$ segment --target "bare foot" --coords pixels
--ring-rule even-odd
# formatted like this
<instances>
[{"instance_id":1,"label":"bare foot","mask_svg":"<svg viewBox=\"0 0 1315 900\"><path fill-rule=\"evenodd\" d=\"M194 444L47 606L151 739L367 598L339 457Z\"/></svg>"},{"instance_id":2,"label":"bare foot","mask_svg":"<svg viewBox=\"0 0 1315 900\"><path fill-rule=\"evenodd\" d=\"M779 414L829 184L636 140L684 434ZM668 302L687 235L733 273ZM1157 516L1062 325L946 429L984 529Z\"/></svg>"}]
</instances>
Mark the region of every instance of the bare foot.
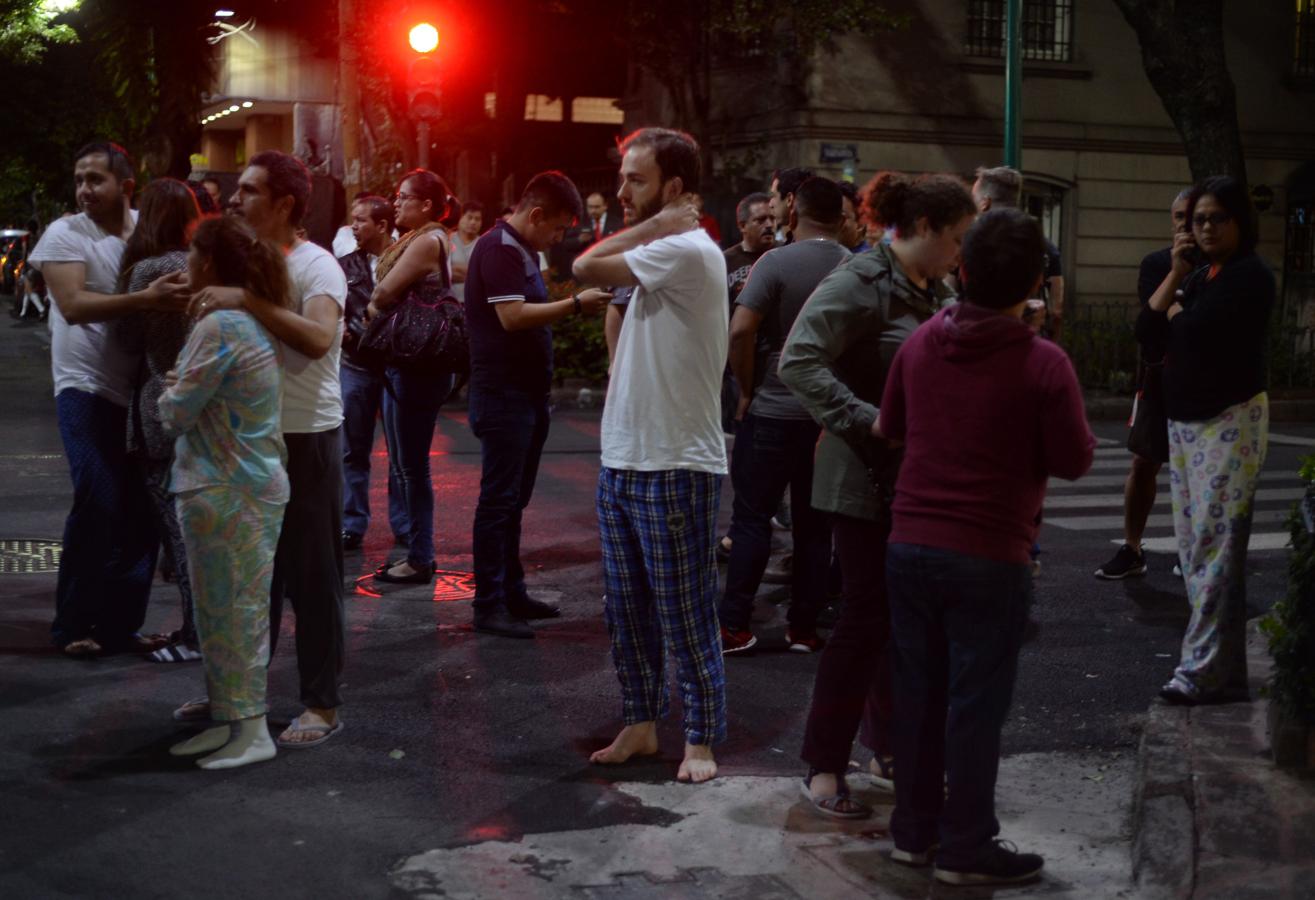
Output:
<instances>
[{"instance_id":1,"label":"bare foot","mask_svg":"<svg viewBox=\"0 0 1315 900\"><path fill-rule=\"evenodd\" d=\"M656 723L651 721L626 726L622 729L612 744L590 755L590 762L595 764L612 765L624 763L633 756L650 756L658 753L658 741L656 731Z\"/></svg>"},{"instance_id":2,"label":"bare foot","mask_svg":"<svg viewBox=\"0 0 1315 900\"><path fill-rule=\"evenodd\" d=\"M337 722L337 709L320 709L308 707L292 724L300 723L303 728L318 726L326 726L330 728ZM323 732L298 730L291 725L280 734L278 740L284 744L305 742L317 739L323 736Z\"/></svg>"},{"instance_id":3,"label":"bare foot","mask_svg":"<svg viewBox=\"0 0 1315 900\"><path fill-rule=\"evenodd\" d=\"M717 767L710 745L685 744L685 756L678 770L677 781L692 783L701 783L712 779L717 773Z\"/></svg>"}]
</instances>

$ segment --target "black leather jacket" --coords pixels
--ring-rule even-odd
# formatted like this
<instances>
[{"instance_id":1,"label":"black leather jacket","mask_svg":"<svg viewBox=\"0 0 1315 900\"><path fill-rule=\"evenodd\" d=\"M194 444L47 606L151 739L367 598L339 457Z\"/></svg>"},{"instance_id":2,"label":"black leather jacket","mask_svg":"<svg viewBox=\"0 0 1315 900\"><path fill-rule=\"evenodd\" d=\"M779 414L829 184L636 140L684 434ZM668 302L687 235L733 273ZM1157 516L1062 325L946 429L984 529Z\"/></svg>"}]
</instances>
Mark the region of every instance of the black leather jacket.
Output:
<instances>
[{"instance_id":1,"label":"black leather jacket","mask_svg":"<svg viewBox=\"0 0 1315 900\"><path fill-rule=\"evenodd\" d=\"M338 258L347 280L348 290L344 312L343 361L361 368L361 363L355 359L354 352L358 341L365 328L365 314L374 286L368 255L360 249Z\"/></svg>"}]
</instances>

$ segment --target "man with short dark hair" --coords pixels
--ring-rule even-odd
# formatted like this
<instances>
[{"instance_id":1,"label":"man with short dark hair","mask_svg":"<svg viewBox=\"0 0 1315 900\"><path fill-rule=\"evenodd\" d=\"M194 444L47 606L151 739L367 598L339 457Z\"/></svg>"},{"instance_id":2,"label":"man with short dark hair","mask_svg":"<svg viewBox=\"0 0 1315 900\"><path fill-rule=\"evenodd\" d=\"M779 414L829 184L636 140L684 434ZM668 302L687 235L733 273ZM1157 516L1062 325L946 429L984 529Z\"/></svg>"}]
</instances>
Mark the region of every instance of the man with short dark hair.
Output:
<instances>
[{"instance_id":1,"label":"man with short dark hair","mask_svg":"<svg viewBox=\"0 0 1315 900\"><path fill-rule=\"evenodd\" d=\"M800 184L815 174L811 169L799 167L777 169L772 176L769 188L772 214L777 222L779 231L777 236L779 243L788 243L793 239L788 225L790 214L794 204L794 195Z\"/></svg>"},{"instance_id":2,"label":"man with short dark hair","mask_svg":"<svg viewBox=\"0 0 1315 900\"><path fill-rule=\"evenodd\" d=\"M460 217L457 227L450 236L450 262L454 295L459 299L464 301L469 259L476 241L483 230L484 206L476 201L469 201L462 204Z\"/></svg>"},{"instance_id":3,"label":"man with short dark hair","mask_svg":"<svg viewBox=\"0 0 1315 900\"><path fill-rule=\"evenodd\" d=\"M218 209L222 209L223 205L222 194L222 187L218 179L212 176L207 176L201 180L201 184L205 190L209 195Z\"/></svg>"},{"instance_id":4,"label":"man with short dark hair","mask_svg":"<svg viewBox=\"0 0 1315 900\"><path fill-rule=\"evenodd\" d=\"M366 328L365 315L375 284L375 271L381 254L391 242L395 223L395 207L385 198L368 194L358 198L350 211L350 228L358 248L338 259L349 286L345 306L340 376L343 408L343 465L344 477L343 550L355 550L361 546L370 521L369 492L370 466L377 420L384 392L383 373L372 370L356 357L359 341ZM390 456L388 485L389 521L396 541L405 541L409 531L405 503L393 461Z\"/></svg>"},{"instance_id":5,"label":"man with short dark hair","mask_svg":"<svg viewBox=\"0 0 1315 900\"><path fill-rule=\"evenodd\" d=\"M554 246L583 213L575 185L561 172L550 171L531 178L515 211L479 239L470 256L465 304L472 349L468 421L481 446L482 471L473 529L473 549L476 592L473 605L475 631L512 638L533 638L528 620L560 616L559 608L528 596L520 553L522 513L530 502L549 425L549 395L552 379L551 324L571 315L601 315L612 295L592 288L558 301L550 301L538 264L538 254Z\"/></svg>"},{"instance_id":6,"label":"man with short dark hair","mask_svg":"<svg viewBox=\"0 0 1315 900\"><path fill-rule=\"evenodd\" d=\"M151 651L168 643L166 638L141 636L158 543L145 483L126 455L127 413L140 360L117 343L105 321L138 311L182 311L187 305L186 272L163 276L140 293L116 293L120 263L137 217L130 204L135 182L134 165L122 147L105 141L81 147L75 158L74 180L80 213L56 220L48 227L29 258L33 267L41 272L53 301L50 308L51 358L58 421L73 484L74 502L65 525L52 632L53 643L71 656L89 657L120 650Z\"/></svg>"},{"instance_id":7,"label":"man with short dark hair","mask_svg":"<svg viewBox=\"0 0 1315 900\"><path fill-rule=\"evenodd\" d=\"M1140 351L1137 386L1127 445L1133 457L1124 492L1124 542L1111 559L1095 571L1096 578L1115 580L1144 575L1148 569L1141 543L1147 519L1154 505L1159 471L1169 459L1168 428L1161 383L1164 363L1163 355L1142 347ZM1137 287L1140 304L1145 307L1172 267L1171 245L1147 255L1140 264ZM1191 188L1179 192L1171 206L1171 236L1189 228L1187 213Z\"/></svg>"},{"instance_id":8,"label":"man with short dark hair","mask_svg":"<svg viewBox=\"0 0 1315 900\"><path fill-rule=\"evenodd\" d=\"M342 538L343 482L340 428L343 419L340 377L340 356L347 285L342 269L327 251L296 235L311 195L311 176L300 159L278 151L264 151L251 158L231 200L231 213L245 220L259 235L285 249L293 303L291 309L272 298L258 297L241 288L210 286L193 297L193 311L201 316L219 308L244 308L283 344L284 370L282 422L291 492L277 546L271 589L270 655L275 651L285 596L292 602L297 621L295 637L301 699L307 708L278 737L280 747L307 747L325 742L342 729L340 683L345 651Z\"/></svg>"},{"instance_id":9,"label":"man with short dark hair","mask_svg":"<svg viewBox=\"0 0 1315 900\"><path fill-rule=\"evenodd\" d=\"M699 146L691 136L669 128L643 128L623 139L619 198L633 226L590 247L575 263L574 275L585 283L636 287L618 341L601 428L602 450L597 503L603 547L605 606L614 662L622 689L624 726L612 744L590 756L594 763L615 764L657 751L656 722L668 712L666 649L674 652L684 714L685 754L677 774L679 781L703 782L717 774L711 745L726 738L725 680L716 613L717 577L713 544L721 477L726 473L725 443L720 424L719 395L726 354L728 306L724 257L716 243L698 226L698 214L688 195L700 182Z\"/></svg>"},{"instance_id":10,"label":"man with short dark hair","mask_svg":"<svg viewBox=\"0 0 1315 900\"><path fill-rule=\"evenodd\" d=\"M813 458L820 427L776 374L782 347L799 312L822 279L851 254L835 240L842 223L842 193L830 179L813 177L797 187L787 225L796 238L793 244L767 251L753 268L730 323L730 362L739 390L736 436L731 467L734 496L726 590L719 612L723 651L728 654L749 650L758 642L750 629L750 616L771 550L771 519L789 486L791 495L793 545L792 588L786 642L790 651L811 653L821 648L815 625L823 602L830 554L830 537L824 516L812 509Z\"/></svg>"},{"instance_id":11,"label":"man with short dark hair","mask_svg":"<svg viewBox=\"0 0 1315 900\"><path fill-rule=\"evenodd\" d=\"M894 861L917 866L935 862L934 879L951 884L1008 884L1035 879L1044 860L999 841L994 801L1002 729L1011 700L1032 587L1030 556L1048 478L1079 479L1091 466L1095 442L1085 418L1080 387L1068 356L1052 342L1037 339L1020 318L1043 273L1044 240L1038 225L1022 211L1003 207L981 215L968 231L962 245L963 302L936 314L903 343L891 364L880 407L878 430L889 441L906 443L896 486L886 564L895 652L895 809L890 822ZM970 447L970 452L945 453L946 447Z\"/></svg>"},{"instance_id":12,"label":"man with short dark hair","mask_svg":"<svg viewBox=\"0 0 1315 900\"><path fill-rule=\"evenodd\" d=\"M736 217L741 236L740 242L725 251L729 300L733 311L737 297L747 281L751 269L760 257L774 246L777 222L772 212L772 197L766 193L754 192L742 198L736 208Z\"/></svg>"}]
</instances>

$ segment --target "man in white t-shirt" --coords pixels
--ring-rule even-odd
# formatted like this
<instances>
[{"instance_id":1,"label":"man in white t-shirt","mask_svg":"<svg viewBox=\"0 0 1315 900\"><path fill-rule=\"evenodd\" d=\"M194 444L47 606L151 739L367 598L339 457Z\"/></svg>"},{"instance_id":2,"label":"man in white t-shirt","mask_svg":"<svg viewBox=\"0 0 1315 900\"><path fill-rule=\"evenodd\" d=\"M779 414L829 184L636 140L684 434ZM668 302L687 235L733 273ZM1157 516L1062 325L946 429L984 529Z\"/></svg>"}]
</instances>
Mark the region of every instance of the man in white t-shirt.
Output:
<instances>
[{"instance_id":1,"label":"man in white t-shirt","mask_svg":"<svg viewBox=\"0 0 1315 900\"><path fill-rule=\"evenodd\" d=\"M691 136L670 129L644 128L622 141L621 187L618 196L633 227L595 243L574 262L574 275L584 283L635 287L618 340L602 424L602 460L597 503L604 554L605 613L623 698L624 727L612 744L591 756L594 763L613 764L657 752L656 720L668 711L665 646L675 655L683 709L686 743L678 780L702 783L717 774L711 745L726 738L725 680L716 607L718 587L713 545L721 479L728 469L720 420L720 388L728 347L727 290L723 252L697 224L699 215L689 198L700 178L699 148Z\"/></svg>"},{"instance_id":2,"label":"man in white t-shirt","mask_svg":"<svg viewBox=\"0 0 1315 900\"><path fill-rule=\"evenodd\" d=\"M74 504L65 524L52 641L71 656L87 657L118 650L150 651L168 640L137 634L144 618L159 543L143 481L126 455L127 410L140 360L115 342L106 321L136 311L186 309L185 273L163 277L141 292L117 292L120 262L137 218L130 206L135 169L124 149L113 143L89 144L77 153L74 176L80 213L52 222L34 250L29 262L42 273L53 301L50 313L52 371L58 421L74 487Z\"/></svg>"},{"instance_id":3,"label":"man in white t-shirt","mask_svg":"<svg viewBox=\"0 0 1315 900\"><path fill-rule=\"evenodd\" d=\"M194 312L203 315L217 308L245 308L283 344L284 385L282 417L291 492L276 553L271 594L271 655L277 640L284 596L291 599L297 620L296 643L301 699L307 708L277 739L281 746L321 744L341 728L339 683L344 657L343 562L341 536L343 475L340 430L343 417L339 367L347 282L340 266L328 251L295 235L307 208L312 184L302 161L277 151L264 151L250 160L231 202L232 213L246 220L261 236L286 248L293 309L237 288L206 288L193 298Z\"/></svg>"}]
</instances>

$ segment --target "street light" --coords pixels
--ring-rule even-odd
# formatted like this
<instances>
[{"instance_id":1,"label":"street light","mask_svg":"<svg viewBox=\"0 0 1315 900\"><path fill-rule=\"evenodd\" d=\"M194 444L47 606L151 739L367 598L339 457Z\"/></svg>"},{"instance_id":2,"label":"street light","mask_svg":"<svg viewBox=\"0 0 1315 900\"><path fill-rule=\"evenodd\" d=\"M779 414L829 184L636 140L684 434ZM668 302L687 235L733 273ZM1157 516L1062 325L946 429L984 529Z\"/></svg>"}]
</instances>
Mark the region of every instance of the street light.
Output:
<instances>
[{"instance_id":1,"label":"street light","mask_svg":"<svg viewBox=\"0 0 1315 900\"><path fill-rule=\"evenodd\" d=\"M438 29L425 21L414 26L409 33L409 43L413 50L421 54L430 53L436 49L440 41Z\"/></svg>"},{"instance_id":2,"label":"street light","mask_svg":"<svg viewBox=\"0 0 1315 900\"><path fill-rule=\"evenodd\" d=\"M409 62L407 81L408 98L411 114L416 120L418 148L418 166L428 169L430 145L429 135L431 122L440 116L441 80L438 60L430 54L439 46L439 30L429 22L419 22L411 28L408 35L410 46L418 55Z\"/></svg>"}]
</instances>

